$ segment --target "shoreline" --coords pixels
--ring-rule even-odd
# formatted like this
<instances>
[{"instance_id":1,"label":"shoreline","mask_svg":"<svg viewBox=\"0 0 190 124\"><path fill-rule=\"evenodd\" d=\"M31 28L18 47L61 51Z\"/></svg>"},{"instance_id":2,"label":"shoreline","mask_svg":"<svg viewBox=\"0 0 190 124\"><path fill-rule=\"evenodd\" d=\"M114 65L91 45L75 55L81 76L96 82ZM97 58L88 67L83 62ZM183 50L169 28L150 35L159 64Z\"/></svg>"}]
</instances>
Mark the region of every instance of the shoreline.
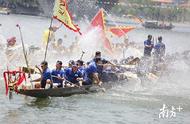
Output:
<instances>
[{"instance_id":1,"label":"shoreline","mask_svg":"<svg viewBox=\"0 0 190 124\"><path fill-rule=\"evenodd\" d=\"M120 21L125 22L129 21L129 18L120 17L114 16L111 17L115 19L112 21L116 21L117 23L117 21L122 22ZM189 25L190 27L190 21L180 22L173 21L170 23L173 23L175 25ZM142 19L145 21L153 21L155 20ZM168 23L170 22L166 21L164 22ZM162 21L157 21L160 22ZM136 23L135 21L134 23ZM108 16L108 18L109 18L109 17ZM131 19L130 18L130 20L131 20ZM140 24L140 23L139 22L139 24Z\"/></svg>"},{"instance_id":2,"label":"shoreline","mask_svg":"<svg viewBox=\"0 0 190 124\"><path fill-rule=\"evenodd\" d=\"M29 13L31 14L22 12L20 13L16 12L12 12L8 14L1 14L0 12L0 15L8 16L11 15L16 15L31 16L38 17L47 18L51 18L51 16L47 16L42 14L38 14L40 15L33 13ZM187 22L172 22L174 25L179 26L184 26L187 27L185 26L189 27L190 26L190 22L186 21ZM124 22L128 22L124 20L127 20L127 17L126 19L120 18L122 19L118 21L121 22L121 20ZM120 17L116 17L116 20L115 17L111 17L115 19L113 21L117 22L117 19Z\"/></svg>"},{"instance_id":3,"label":"shoreline","mask_svg":"<svg viewBox=\"0 0 190 124\"><path fill-rule=\"evenodd\" d=\"M27 8L29 9L23 8L21 7L17 9L13 9L0 6L0 11L1 11L3 12L2 13L0 13L0 15L2 14L3 16L4 12L3 14L4 11L5 13L7 12L9 13L4 15L8 15L11 14L20 15L35 16L45 17L47 18L51 18L51 14L52 16L51 12L47 15L40 10L39 9ZM110 18L107 14L105 17L107 18L104 20L108 20L118 22L119 25L119 22L123 23L132 22L132 19L126 17L125 19L125 17L121 17L113 15L112 14ZM183 21L179 22L173 21L170 23L173 23L175 25L190 25L190 21L186 21L182 22ZM139 22L135 22L133 23L137 23L141 24ZM149 19L143 19L145 21ZM166 21L164 22L168 23L170 22Z\"/></svg>"}]
</instances>

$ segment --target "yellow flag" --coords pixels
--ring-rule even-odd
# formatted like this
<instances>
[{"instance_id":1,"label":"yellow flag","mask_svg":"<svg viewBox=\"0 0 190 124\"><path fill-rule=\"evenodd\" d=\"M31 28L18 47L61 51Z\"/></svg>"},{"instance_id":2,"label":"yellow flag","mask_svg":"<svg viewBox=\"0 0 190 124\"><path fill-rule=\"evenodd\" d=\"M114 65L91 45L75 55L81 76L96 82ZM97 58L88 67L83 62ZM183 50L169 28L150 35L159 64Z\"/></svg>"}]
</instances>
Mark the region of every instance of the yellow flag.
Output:
<instances>
[{"instance_id":1,"label":"yellow flag","mask_svg":"<svg viewBox=\"0 0 190 124\"><path fill-rule=\"evenodd\" d=\"M46 47L48 40L48 34L49 36L49 41L53 40L54 37L53 32L53 31L48 30L50 29L45 29L47 30L44 30L42 39L43 41L43 45L45 45ZM50 36L49 34L50 31Z\"/></svg>"},{"instance_id":2,"label":"yellow flag","mask_svg":"<svg viewBox=\"0 0 190 124\"><path fill-rule=\"evenodd\" d=\"M81 35L80 30L77 26L78 25L74 25L72 21L72 19L69 13L68 8L66 1L67 0L56 0L55 3L53 17L54 18L58 20L63 23L66 27L76 32L79 32Z\"/></svg>"}]
</instances>

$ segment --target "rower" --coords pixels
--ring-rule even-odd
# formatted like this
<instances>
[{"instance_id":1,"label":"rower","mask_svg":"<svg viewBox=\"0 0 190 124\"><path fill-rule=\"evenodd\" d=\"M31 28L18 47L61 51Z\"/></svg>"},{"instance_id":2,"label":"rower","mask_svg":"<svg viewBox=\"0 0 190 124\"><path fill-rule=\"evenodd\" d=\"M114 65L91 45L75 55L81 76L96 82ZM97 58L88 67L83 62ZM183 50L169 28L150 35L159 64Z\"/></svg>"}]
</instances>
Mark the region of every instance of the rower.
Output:
<instances>
[{"instance_id":1,"label":"rower","mask_svg":"<svg viewBox=\"0 0 190 124\"><path fill-rule=\"evenodd\" d=\"M84 76L85 68L84 63L85 62L81 60L77 60L77 63L78 69L82 74L82 76Z\"/></svg>"},{"instance_id":2,"label":"rower","mask_svg":"<svg viewBox=\"0 0 190 124\"><path fill-rule=\"evenodd\" d=\"M95 56L91 62L95 61L96 58L100 58L102 62L102 64L106 64L110 62L108 61L107 60L102 58L101 53L100 51L96 51Z\"/></svg>"},{"instance_id":3,"label":"rower","mask_svg":"<svg viewBox=\"0 0 190 124\"><path fill-rule=\"evenodd\" d=\"M74 60L70 60L68 64L68 68L69 66L71 69L72 65L74 65L75 63L75 61Z\"/></svg>"},{"instance_id":4,"label":"rower","mask_svg":"<svg viewBox=\"0 0 190 124\"><path fill-rule=\"evenodd\" d=\"M101 58L95 58L93 63L92 61L87 67L85 70L84 79L83 85L90 85L94 83L98 84L99 85L103 84L102 83L100 80L98 70L97 65L102 64Z\"/></svg>"},{"instance_id":5,"label":"rower","mask_svg":"<svg viewBox=\"0 0 190 124\"><path fill-rule=\"evenodd\" d=\"M152 49L154 46L154 45L151 40L152 40L152 35L148 35L148 39L145 41L144 42L144 56L149 57L151 56Z\"/></svg>"},{"instance_id":6,"label":"rower","mask_svg":"<svg viewBox=\"0 0 190 124\"><path fill-rule=\"evenodd\" d=\"M59 87L57 88L63 87L64 73L64 71L62 69L62 61L59 61L59 59L56 63L56 69L53 69L51 73L53 83L53 87Z\"/></svg>"},{"instance_id":7,"label":"rower","mask_svg":"<svg viewBox=\"0 0 190 124\"><path fill-rule=\"evenodd\" d=\"M101 75L101 74L103 70L103 66L109 66L113 68L117 67L116 66L116 65L109 61L103 58L102 59L101 52L100 51L96 51L95 56L93 60L91 62L95 60L96 58L100 58L101 62L102 63L97 65L99 66L97 66L99 75Z\"/></svg>"},{"instance_id":8,"label":"rower","mask_svg":"<svg viewBox=\"0 0 190 124\"><path fill-rule=\"evenodd\" d=\"M82 73L78 70L78 66L75 64L74 63L70 69L70 67L66 69L65 70L65 76L66 82L66 86L68 87L72 86L71 87L78 85L79 86L83 85L82 84L81 80L82 81L83 80Z\"/></svg>"},{"instance_id":9,"label":"rower","mask_svg":"<svg viewBox=\"0 0 190 124\"><path fill-rule=\"evenodd\" d=\"M47 61L43 61L41 64L41 69L40 68L36 66L40 71L42 68L41 75L41 77L37 79L33 80L30 81L33 82L39 82L40 80L40 86L41 88L45 88L46 86L46 84L50 84L51 85L52 84L51 77L51 72L49 68L48 67L48 62ZM39 88L38 86L37 88Z\"/></svg>"}]
</instances>

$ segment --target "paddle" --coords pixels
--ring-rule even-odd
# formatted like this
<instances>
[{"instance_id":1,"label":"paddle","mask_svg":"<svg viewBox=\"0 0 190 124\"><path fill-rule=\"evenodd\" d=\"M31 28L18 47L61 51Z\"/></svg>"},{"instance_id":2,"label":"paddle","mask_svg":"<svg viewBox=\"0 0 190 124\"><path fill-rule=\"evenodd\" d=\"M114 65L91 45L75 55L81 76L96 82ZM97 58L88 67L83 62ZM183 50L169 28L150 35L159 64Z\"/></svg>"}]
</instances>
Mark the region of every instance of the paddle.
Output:
<instances>
[{"instance_id":1,"label":"paddle","mask_svg":"<svg viewBox=\"0 0 190 124\"><path fill-rule=\"evenodd\" d=\"M37 72L34 70L34 69L26 67L22 67L22 70L23 72L33 74Z\"/></svg>"},{"instance_id":2,"label":"paddle","mask_svg":"<svg viewBox=\"0 0 190 124\"><path fill-rule=\"evenodd\" d=\"M100 87L103 92L105 93L106 89L105 91L105 88L100 85L97 86ZM101 84L102 84L102 83L101 82Z\"/></svg>"},{"instance_id":3,"label":"paddle","mask_svg":"<svg viewBox=\"0 0 190 124\"><path fill-rule=\"evenodd\" d=\"M18 27L20 35L22 45L24 57L26 64L27 68L29 68L29 63L27 57L27 51L26 53L24 42L22 33L21 28L19 24L17 24L16 27ZM32 79L31 78L31 74L29 69L28 78ZM32 88L33 86L33 84L31 83Z\"/></svg>"},{"instance_id":4,"label":"paddle","mask_svg":"<svg viewBox=\"0 0 190 124\"><path fill-rule=\"evenodd\" d=\"M23 39L21 28L19 24L17 24L16 27L18 27L20 35L22 45L23 49L23 52L25 60L27 67L28 68L29 68L29 64L27 58L26 52Z\"/></svg>"},{"instance_id":5,"label":"paddle","mask_svg":"<svg viewBox=\"0 0 190 124\"><path fill-rule=\"evenodd\" d=\"M80 58L81 61L83 57L83 56L85 53L83 50Z\"/></svg>"}]
</instances>

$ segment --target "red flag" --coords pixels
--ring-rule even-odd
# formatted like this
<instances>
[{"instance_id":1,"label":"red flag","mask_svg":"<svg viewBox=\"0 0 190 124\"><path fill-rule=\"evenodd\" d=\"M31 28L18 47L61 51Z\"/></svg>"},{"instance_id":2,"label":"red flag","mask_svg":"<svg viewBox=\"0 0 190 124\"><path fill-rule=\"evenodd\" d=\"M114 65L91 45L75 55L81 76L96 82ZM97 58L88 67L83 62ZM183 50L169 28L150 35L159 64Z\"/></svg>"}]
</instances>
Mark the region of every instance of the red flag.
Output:
<instances>
[{"instance_id":1,"label":"red flag","mask_svg":"<svg viewBox=\"0 0 190 124\"><path fill-rule=\"evenodd\" d=\"M116 35L116 36L120 37L124 35L130 31L136 28L130 26L128 27L113 27L109 28L109 31Z\"/></svg>"},{"instance_id":2,"label":"red flag","mask_svg":"<svg viewBox=\"0 0 190 124\"><path fill-rule=\"evenodd\" d=\"M113 53L111 45L109 40L104 34L104 46L107 51L111 54Z\"/></svg>"},{"instance_id":3,"label":"red flag","mask_svg":"<svg viewBox=\"0 0 190 124\"><path fill-rule=\"evenodd\" d=\"M104 9L100 9L93 19L92 18L91 25L93 27L98 27L103 30L105 29L104 15L103 10Z\"/></svg>"},{"instance_id":4,"label":"red flag","mask_svg":"<svg viewBox=\"0 0 190 124\"><path fill-rule=\"evenodd\" d=\"M101 35L100 33L101 38L103 41L103 45L106 50L108 50L108 52L112 53L112 50L110 42L106 36L105 33L105 25L104 16L103 9L100 9L93 19L92 19L91 23L91 27L89 28L95 27L99 27L100 31Z\"/></svg>"}]
</instances>

